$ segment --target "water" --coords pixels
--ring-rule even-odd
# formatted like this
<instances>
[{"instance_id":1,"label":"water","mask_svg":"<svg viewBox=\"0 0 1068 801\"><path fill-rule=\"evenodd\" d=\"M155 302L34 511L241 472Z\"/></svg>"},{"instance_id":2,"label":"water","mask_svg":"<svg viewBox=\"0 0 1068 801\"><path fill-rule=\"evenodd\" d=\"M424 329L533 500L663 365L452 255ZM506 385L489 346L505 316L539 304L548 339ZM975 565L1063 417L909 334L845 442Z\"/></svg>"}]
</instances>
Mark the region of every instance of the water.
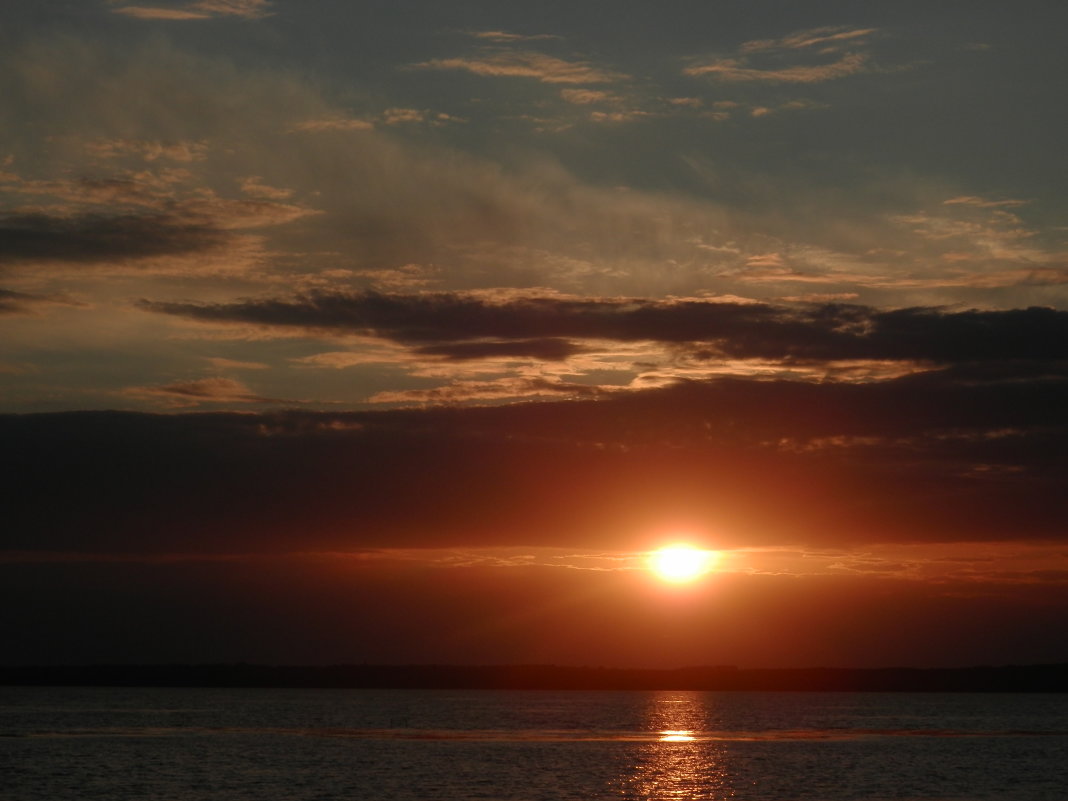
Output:
<instances>
[{"instance_id":1,"label":"water","mask_svg":"<svg viewBox=\"0 0 1068 801\"><path fill-rule=\"evenodd\" d=\"M275 801L481 799L737 799L741 801L939 799L946 801L1061 801L1068 799L1068 695L819 693L573 692L23 688L0 688L0 798L4 801L133 801Z\"/></svg>"}]
</instances>

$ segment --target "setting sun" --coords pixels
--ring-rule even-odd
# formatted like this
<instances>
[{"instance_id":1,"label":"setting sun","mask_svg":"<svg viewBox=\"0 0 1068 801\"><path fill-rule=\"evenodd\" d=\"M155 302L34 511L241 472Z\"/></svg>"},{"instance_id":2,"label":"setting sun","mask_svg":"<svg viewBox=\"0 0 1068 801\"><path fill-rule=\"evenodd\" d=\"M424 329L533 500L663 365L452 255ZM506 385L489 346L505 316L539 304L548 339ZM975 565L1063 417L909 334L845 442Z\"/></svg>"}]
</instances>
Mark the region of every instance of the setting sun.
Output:
<instances>
[{"instance_id":1,"label":"setting sun","mask_svg":"<svg viewBox=\"0 0 1068 801\"><path fill-rule=\"evenodd\" d=\"M650 560L651 569L662 580L673 583L684 583L692 581L710 571L715 564L716 556L714 552L703 550L684 544L674 544L660 549L652 553Z\"/></svg>"}]
</instances>

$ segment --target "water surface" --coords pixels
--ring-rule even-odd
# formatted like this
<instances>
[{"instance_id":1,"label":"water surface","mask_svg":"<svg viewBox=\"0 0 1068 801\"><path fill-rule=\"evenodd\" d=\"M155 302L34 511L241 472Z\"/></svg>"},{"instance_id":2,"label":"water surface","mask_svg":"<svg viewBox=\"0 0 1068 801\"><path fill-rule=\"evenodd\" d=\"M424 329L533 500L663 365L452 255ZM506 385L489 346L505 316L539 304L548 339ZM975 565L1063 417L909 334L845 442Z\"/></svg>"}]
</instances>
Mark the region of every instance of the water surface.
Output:
<instances>
[{"instance_id":1,"label":"water surface","mask_svg":"<svg viewBox=\"0 0 1068 801\"><path fill-rule=\"evenodd\" d=\"M331 799L750 799L754 801L936 799L943 801L1065 801L1068 797L1068 696L1027 694L790 693L432 691L98 688L0 688L0 798L4 801L253 799L257 801Z\"/></svg>"}]
</instances>

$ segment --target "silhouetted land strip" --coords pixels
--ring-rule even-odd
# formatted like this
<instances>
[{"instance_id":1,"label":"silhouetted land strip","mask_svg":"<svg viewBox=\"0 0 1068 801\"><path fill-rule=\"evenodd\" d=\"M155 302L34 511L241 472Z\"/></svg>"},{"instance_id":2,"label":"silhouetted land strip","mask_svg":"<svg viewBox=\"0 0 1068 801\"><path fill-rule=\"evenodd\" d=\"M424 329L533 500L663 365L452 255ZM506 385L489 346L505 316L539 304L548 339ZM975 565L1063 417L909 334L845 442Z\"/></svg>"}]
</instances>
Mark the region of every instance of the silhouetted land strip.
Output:
<instances>
[{"instance_id":1,"label":"silhouetted land strip","mask_svg":"<svg viewBox=\"0 0 1068 801\"><path fill-rule=\"evenodd\" d=\"M0 667L0 684L40 686L261 687L270 688L487 689L594 690L825 691L1030 692L1068 692L1068 664L930 669L906 668L866 669L811 668L807 669L741 669L730 666L694 667L668 670L571 667L548 665L499 666L379 665L289 666L229 664L221 665L124 665Z\"/></svg>"}]
</instances>

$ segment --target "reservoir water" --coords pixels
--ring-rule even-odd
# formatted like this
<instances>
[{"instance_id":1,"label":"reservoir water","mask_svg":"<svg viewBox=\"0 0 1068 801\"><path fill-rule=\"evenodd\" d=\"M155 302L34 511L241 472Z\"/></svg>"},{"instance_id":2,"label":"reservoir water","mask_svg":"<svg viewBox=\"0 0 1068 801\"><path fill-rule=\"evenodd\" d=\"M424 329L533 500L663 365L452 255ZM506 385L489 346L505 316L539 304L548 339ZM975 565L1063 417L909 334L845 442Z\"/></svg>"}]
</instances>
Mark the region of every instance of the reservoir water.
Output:
<instances>
[{"instance_id":1,"label":"reservoir water","mask_svg":"<svg viewBox=\"0 0 1068 801\"><path fill-rule=\"evenodd\" d=\"M228 801L426 800L431 799L736 799L742 801L937 799L941 801L1065 801L1068 797L1068 694L1007 694L426 691L1 687L0 692L0 800L5 801Z\"/></svg>"}]
</instances>

